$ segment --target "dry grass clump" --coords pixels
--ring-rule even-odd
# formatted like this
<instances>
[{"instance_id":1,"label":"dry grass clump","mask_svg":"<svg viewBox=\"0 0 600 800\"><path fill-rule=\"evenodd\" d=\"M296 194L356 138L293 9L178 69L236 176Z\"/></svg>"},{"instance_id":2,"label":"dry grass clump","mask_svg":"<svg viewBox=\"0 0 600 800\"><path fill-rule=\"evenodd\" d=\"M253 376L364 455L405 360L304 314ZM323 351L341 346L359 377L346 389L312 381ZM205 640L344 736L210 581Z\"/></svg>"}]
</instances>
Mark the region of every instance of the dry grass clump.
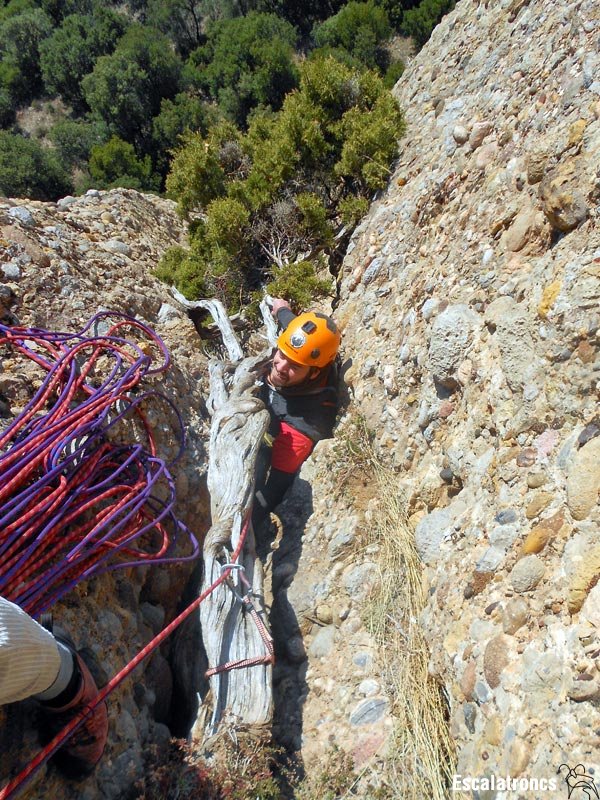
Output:
<instances>
[{"instance_id":1,"label":"dry grass clump","mask_svg":"<svg viewBox=\"0 0 600 800\"><path fill-rule=\"evenodd\" d=\"M454 745L449 733L447 705L442 688L428 673L429 652L418 618L426 603L422 580L422 566L415 547L414 535L409 525L406 513L407 503L398 481L398 476L375 460L373 470L374 482L379 500L369 527L369 544L378 544L379 580L364 612L366 625L378 643L387 690L392 701L395 720L393 743L388 752L386 781L392 790L389 796L406 800L442 800L448 796L455 764Z\"/></svg>"},{"instance_id":2,"label":"dry grass clump","mask_svg":"<svg viewBox=\"0 0 600 800\"><path fill-rule=\"evenodd\" d=\"M401 478L385 465L376 450L373 435L362 417L353 415L338 431L336 438L336 484L339 492L351 497L353 506L369 507L361 546L377 545L370 550L379 566L379 579L363 611L366 626L377 642L384 679L396 722L392 742L386 754L386 774L377 797L407 800L442 800L449 796L455 761L454 745L449 733L447 704L442 687L428 673L429 651L418 619L427 601L422 582L422 565L416 550L413 532L408 524L406 499L401 488ZM360 490L368 487L369 501Z\"/></svg>"}]
</instances>

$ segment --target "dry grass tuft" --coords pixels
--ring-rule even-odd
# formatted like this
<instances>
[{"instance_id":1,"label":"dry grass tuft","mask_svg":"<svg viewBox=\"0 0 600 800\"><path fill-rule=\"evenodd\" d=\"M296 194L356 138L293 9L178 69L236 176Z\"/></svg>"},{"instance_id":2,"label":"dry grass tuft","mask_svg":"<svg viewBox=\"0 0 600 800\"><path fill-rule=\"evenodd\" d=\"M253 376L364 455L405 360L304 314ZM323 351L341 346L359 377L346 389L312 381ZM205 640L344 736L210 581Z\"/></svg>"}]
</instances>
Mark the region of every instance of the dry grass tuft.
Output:
<instances>
[{"instance_id":1,"label":"dry grass tuft","mask_svg":"<svg viewBox=\"0 0 600 800\"><path fill-rule=\"evenodd\" d=\"M378 643L388 691L392 700L396 722L393 743L388 754L386 782L391 790L390 796L410 800L420 800L425 797L435 800L447 798L455 765L454 745L449 733L447 705L442 688L428 673L429 651L418 619L426 601L422 580L422 566L415 547L414 535L409 525L406 513L407 503L396 475L374 459L373 478L379 500L369 527L369 544L377 544L380 578L365 610L365 622Z\"/></svg>"},{"instance_id":2,"label":"dry grass tuft","mask_svg":"<svg viewBox=\"0 0 600 800\"><path fill-rule=\"evenodd\" d=\"M393 739L386 756L386 774L378 797L408 800L443 800L448 797L455 766L455 750L449 731L447 702L442 688L428 673L429 651L418 619L427 601L422 582L422 567L407 516L408 504L401 487L401 478L385 465L376 451L373 435L362 417L353 415L341 425L336 436L336 483L338 492L350 497L353 507L368 507L367 520L361 546L377 545L371 551L379 566L379 580L363 612L365 624L377 642L387 691L392 703L396 722ZM368 487L368 499L360 494L363 487Z\"/></svg>"}]
</instances>

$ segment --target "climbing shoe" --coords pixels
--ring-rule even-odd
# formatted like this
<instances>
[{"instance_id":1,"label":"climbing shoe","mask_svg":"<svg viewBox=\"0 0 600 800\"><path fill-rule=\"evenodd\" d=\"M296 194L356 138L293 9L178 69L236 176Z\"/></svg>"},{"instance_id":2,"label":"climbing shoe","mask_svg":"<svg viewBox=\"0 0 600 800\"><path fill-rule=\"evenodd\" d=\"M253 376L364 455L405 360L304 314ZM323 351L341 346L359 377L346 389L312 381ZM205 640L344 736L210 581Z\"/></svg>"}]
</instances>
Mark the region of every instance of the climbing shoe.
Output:
<instances>
[{"instance_id":1,"label":"climbing shoe","mask_svg":"<svg viewBox=\"0 0 600 800\"><path fill-rule=\"evenodd\" d=\"M81 779L91 774L102 756L106 744L108 731L108 717L106 704L102 702L93 711L89 711L89 704L99 693L97 686L87 666L75 649L69 637L58 635L55 628L54 634L56 638L69 648L73 655L74 671L68 686L60 695L52 700L41 703L44 716L44 724L42 730L42 738L45 745L77 715L88 713L82 725L71 735L57 752L52 760L65 776L72 779Z\"/></svg>"}]
</instances>

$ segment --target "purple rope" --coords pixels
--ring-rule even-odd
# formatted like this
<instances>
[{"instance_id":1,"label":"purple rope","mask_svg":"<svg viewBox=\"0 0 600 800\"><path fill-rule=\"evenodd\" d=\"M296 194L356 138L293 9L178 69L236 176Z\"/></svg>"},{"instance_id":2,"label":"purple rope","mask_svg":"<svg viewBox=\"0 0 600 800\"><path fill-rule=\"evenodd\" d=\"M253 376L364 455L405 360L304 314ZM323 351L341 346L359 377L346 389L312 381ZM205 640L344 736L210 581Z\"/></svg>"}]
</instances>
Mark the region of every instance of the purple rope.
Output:
<instances>
[{"instance_id":1,"label":"purple rope","mask_svg":"<svg viewBox=\"0 0 600 800\"><path fill-rule=\"evenodd\" d=\"M10 432L8 449L0 458L0 483L5 483L21 472L26 464L45 452L45 468L32 471L26 485L18 488L5 502L0 513L0 531L12 524L36 504L36 517L41 519L57 499L47 495L59 486L60 479L72 480L86 461L106 445L108 431L136 411L137 407L151 398L157 398L170 407L178 423L180 446L172 464L182 456L185 440L182 416L170 399L155 391L124 395L125 387L147 375L164 372L170 366L170 356L164 343L153 331L126 315L103 312L94 317L76 334L45 331L37 328L11 328L0 324L0 342L10 343L17 336L20 351L44 366L49 372L32 400L3 433ZM144 488L132 496L78 542L65 545L55 563L43 565L33 586L23 588L14 601L22 605L35 606L37 615L62 596L81 580L110 570L154 563L166 564L193 560L198 557L200 549L197 539L175 515L175 486L166 461L146 452L139 444L110 447L98 460L94 471L75 484L43 523L30 520L17 527L0 545L0 557L18 541L22 547L18 559L0 579L0 594L28 563L55 545L57 538L47 539L70 516L77 525L79 514L112 485L133 488L143 479ZM88 375L84 385L90 393L58 417L61 404L83 371L82 354L89 348L94 354L98 347L115 361L98 386L92 386ZM135 344L119 336L86 336L91 328L103 319L116 317L130 322L156 345L162 359L157 367L151 369L152 359ZM113 562L120 551L142 541L162 521L173 530L167 550L163 555ZM149 521L113 547L104 547L143 510ZM57 399L46 398L44 409L23 425L23 420L38 404L51 382L61 375ZM35 348L34 339L46 341L59 349L60 353L53 363ZM83 421L68 432L76 413L89 411L100 398L102 402L91 420ZM187 555L175 555L175 548L182 533L193 551ZM65 576L89 558L95 553L95 561L75 578ZM166 499L159 499L154 493L159 484L166 488ZM132 363L117 351L119 347L137 356ZM20 456L12 467L6 463L16 452ZM37 446L33 441L41 432L44 438ZM117 400L123 401L124 409L116 407Z\"/></svg>"}]
</instances>

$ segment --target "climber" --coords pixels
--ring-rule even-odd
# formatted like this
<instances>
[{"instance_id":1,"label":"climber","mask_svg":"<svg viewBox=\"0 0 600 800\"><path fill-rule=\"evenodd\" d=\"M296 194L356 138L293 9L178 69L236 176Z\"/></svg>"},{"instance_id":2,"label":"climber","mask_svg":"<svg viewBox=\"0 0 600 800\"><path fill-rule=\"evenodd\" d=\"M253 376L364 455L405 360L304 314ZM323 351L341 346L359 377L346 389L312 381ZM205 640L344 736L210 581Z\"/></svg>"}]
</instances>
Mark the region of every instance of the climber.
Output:
<instances>
[{"instance_id":1,"label":"climber","mask_svg":"<svg viewBox=\"0 0 600 800\"><path fill-rule=\"evenodd\" d=\"M77 715L85 711L89 702L98 695L98 690L90 671L67 635L57 629L54 635L37 622L18 606L0 596L0 706L30 697L38 701L43 715L41 737L47 743ZM108 732L108 720L106 704L101 702L57 752L53 760L66 777L80 779L91 773L103 754Z\"/></svg>"},{"instance_id":2,"label":"climber","mask_svg":"<svg viewBox=\"0 0 600 800\"><path fill-rule=\"evenodd\" d=\"M271 512L279 503L318 440L331 437L337 409L337 371L335 362L341 338L338 328L331 318L318 312L308 312L295 316L288 302L280 298L274 298L271 312L282 330L277 342L277 350L267 366L262 382L260 396L271 415L271 421L257 461L256 491L252 522L256 532Z\"/></svg>"}]
</instances>

